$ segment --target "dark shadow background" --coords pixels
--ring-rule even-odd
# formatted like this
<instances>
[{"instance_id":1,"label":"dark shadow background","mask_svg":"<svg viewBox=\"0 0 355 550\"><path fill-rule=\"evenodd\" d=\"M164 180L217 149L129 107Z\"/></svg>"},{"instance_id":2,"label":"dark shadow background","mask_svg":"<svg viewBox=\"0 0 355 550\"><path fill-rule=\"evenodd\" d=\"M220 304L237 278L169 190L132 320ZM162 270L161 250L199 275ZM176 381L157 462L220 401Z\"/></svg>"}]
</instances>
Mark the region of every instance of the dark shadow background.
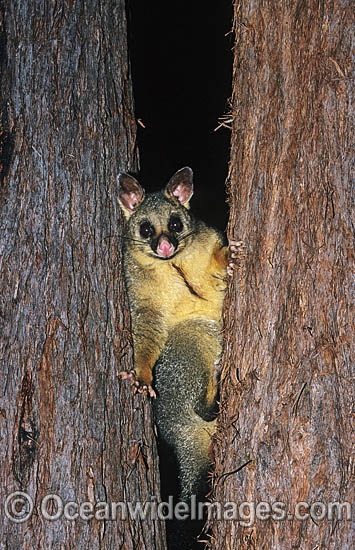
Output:
<instances>
[{"instance_id":1,"label":"dark shadow background","mask_svg":"<svg viewBox=\"0 0 355 550\"><path fill-rule=\"evenodd\" d=\"M225 187L229 158L230 130L223 128L214 132L218 124L218 119L228 111L228 101L231 91L232 55L232 44L230 31L232 26L232 1L220 0L212 2L196 1L145 2L141 0L129 0L127 8L129 25L128 34L136 113L137 119L141 119L146 128L138 127L138 146L140 154L140 172L138 178L143 187L150 191L162 188L174 172L188 164L194 171L195 193L192 203L193 212L209 224L224 230L227 223L228 210L225 200Z\"/></svg>"}]
</instances>

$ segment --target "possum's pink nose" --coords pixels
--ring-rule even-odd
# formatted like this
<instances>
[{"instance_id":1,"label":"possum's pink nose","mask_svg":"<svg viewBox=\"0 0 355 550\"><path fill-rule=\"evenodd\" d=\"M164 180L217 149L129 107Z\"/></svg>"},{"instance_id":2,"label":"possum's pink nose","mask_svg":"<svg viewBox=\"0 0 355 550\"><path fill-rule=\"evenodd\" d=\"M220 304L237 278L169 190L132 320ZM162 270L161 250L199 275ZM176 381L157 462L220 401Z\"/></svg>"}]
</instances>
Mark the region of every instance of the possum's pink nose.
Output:
<instances>
[{"instance_id":1,"label":"possum's pink nose","mask_svg":"<svg viewBox=\"0 0 355 550\"><path fill-rule=\"evenodd\" d=\"M168 238L164 235L162 235L159 239L157 249L157 254L161 257L167 258L168 257L174 252L174 247L173 245Z\"/></svg>"}]
</instances>

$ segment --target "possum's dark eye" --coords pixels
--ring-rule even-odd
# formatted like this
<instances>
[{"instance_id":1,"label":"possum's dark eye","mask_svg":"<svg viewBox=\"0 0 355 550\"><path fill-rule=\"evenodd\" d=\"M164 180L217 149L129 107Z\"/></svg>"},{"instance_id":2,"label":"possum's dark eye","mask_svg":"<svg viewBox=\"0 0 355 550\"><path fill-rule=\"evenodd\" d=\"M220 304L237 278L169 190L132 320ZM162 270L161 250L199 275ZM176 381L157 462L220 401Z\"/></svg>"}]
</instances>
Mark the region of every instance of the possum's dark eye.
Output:
<instances>
[{"instance_id":1,"label":"possum's dark eye","mask_svg":"<svg viewBox=\"0 0 355 550\"><path fill-rule=\"evenodd\" d=\"M146 238L147 238L153 235L154 233L154 229L152 225L148 222L147 221L142 223L141 224L139 228L139 229L141 237Z\"/></svg>"},{"instance_id":2,"label":"possum's dark eye","mask_svg":"<svg viewBox=\"0 0 355 550\"><path fill-rule=\"evenodd\" d=\"M169 231L176 232L181 232L183 228L183 223L178 215L172 215L170 219L168 225L168 227Z\"/></svg>"}]
</instances>

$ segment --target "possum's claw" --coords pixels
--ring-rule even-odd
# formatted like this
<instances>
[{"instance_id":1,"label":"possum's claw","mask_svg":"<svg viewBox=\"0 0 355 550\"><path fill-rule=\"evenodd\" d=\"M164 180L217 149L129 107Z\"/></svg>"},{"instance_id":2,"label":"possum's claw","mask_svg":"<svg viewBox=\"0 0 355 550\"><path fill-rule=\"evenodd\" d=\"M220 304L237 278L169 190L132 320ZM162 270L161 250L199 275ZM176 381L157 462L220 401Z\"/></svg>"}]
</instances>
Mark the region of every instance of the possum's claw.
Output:
<instances>
[{"instance_id":1,"label":"possum's claw","mask_svg":"<svg viewBox=\"0 0 355 550\"><path fill-rule=\"evenodd\" d=\"M156 398L156 393L152 387L151 385L145 385L147 384L141 385L140 383L137 379L134 384L135 384L135 391L138 391L138 393L142 393L144 394L148 393L149 394L151 398Z\"/></svg>"},{"instance_id":2,"label":"possum's claw","mask_svg":"<svg viewBox=\"0 0 355 550\"><path fill-rule=\"evenodd\" d=\"M246 256L246 244L242 241L231 240L229 243L230 257L229 262L227 266L227 275L232 276L235 269L239 267L242 261L244 261Z\"/></svg>"},{"instance_id":3,"label":"possum's claw","mask_svg":"<svg viewBox=\"0 0 355 550\"><path fill-rule=\"evenodd\" d=\"M149 385L144 384L142 385L136 378L134 371L123 371L119 373L122 380L124 380L128 379L130 382L131 386L133 386L133 392L136 393L141 393L146 394L148 393L151 398L156 398L156 393L153 388Z\"/></svg>"}]
</instances>

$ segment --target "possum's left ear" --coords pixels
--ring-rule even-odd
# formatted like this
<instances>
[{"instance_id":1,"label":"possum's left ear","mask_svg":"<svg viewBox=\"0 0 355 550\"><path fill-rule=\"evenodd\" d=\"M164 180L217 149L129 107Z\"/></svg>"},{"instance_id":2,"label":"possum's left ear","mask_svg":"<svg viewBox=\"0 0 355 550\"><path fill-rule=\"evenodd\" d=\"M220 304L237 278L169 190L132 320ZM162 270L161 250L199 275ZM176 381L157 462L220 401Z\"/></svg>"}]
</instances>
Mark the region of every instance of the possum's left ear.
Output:
<instances>
[{"instance_id":1,"label":"possum's left ear","mask_svg":"<svg viewBox=\"0 0 355 550\"><path fill-rule=\"evenodd\" d=\"M118 191L118 200L126 218L129 218L140 204L141 204L145 196L145 192L136 179L132 176L126 173L119 173L117 177Z\"/></svg>"},{"instance_id":2,"label":"possum's left ear","mask_svg":"<svg viewBox=\"0 0 355 550\"><path fill-rule=\"evenodd\" d=\"M165 194L168 198L172 198L177 199L179 203L189 209L189 202L193 194L193 173L192 169L188 167L184 167L175 173L169 181L165 189Z\"/></svg>"}]
</instances>

